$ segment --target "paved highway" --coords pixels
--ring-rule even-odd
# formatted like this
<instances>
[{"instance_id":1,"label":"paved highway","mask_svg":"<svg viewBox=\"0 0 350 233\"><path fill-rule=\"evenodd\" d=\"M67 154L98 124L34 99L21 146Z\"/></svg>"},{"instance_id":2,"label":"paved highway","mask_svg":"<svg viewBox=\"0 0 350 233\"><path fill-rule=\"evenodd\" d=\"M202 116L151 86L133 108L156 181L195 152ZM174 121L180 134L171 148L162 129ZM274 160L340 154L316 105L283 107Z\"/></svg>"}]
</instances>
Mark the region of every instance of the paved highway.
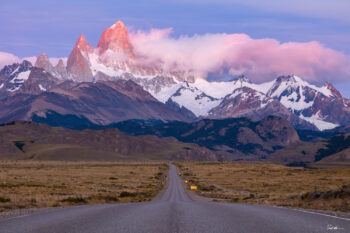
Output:
<instances>
[{"instance_id":1,"label":"paved highway","mask_svg":"<svg viewBox=\"0 0 350 233\"><path fill-rule=\"evenodd\" d=\"M0 233L8 232L15 233L27 232L36 233L64 233L75 232L87 233L112 232L121 233L126 232L173 233L182 232L186 233L225 232L253 233L257 232L270 233L294 232L298 233L323 232L350 232L350 220L306 211L265 206L238 204L231 204L208 202L188 193L185 189L181 179L177 174L175 166L171 165L168 178L168 184L164 192L152 202L142 203L114 204L72 207L55 209L33 213L26 216L19 216L0 220Z\"/></svg>"}]
</instances>

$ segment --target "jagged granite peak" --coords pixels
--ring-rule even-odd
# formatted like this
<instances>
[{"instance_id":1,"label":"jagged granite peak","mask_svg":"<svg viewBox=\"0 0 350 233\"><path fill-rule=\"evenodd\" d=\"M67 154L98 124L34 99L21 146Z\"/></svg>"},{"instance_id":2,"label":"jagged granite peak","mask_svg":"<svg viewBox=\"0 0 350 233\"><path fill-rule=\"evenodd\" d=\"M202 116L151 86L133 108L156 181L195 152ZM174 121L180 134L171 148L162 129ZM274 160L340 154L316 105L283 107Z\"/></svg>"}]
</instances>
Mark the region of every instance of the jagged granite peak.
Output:
<instances>
[{"instance_id":1,"label":"jagged granite peak","mask_svg":"<svg viewBox=\"0 0 350 233\"><path fill-rule=\"evenodd\" d=\"M59 59L59 61L55 67L56 68L65 68L65 67L64 63L62 59Z\"/></svg>"},{"instance_id":2,"label":"jagged granite peak","mask_svg":"<svg viewBox=\"0 0 350 233\"><path fill-rule=\"evenodd\" d=\"M70 70L73 71L72 77L78 77L77 81L98 80L109 80L121 78L127 79L138 78L145 78L147 79L159 76L174 78L178 81L187 80L194 83L195 77L200 76L193 71L180 70L178 71L165 71L161 64L162 63L146 64L139 61L134 53L133 47L129 40L128 30L122 21L118 21L110 27L104 30L98 43L97 48L92 48L91 44L87 44L85 36L80 36L75 45L74 50L75 54L72 54L72 57L81 57L76 50L79 50L84 57L92 74L93 79L87 69L81 69L86 73L80 76L74 67L73 69L70 61L67 65L67 69L70 74Z\"/></svg>"},{"instance_id":3,"label":"jagged granite peak","mask_svg":"<svg viewBox=\"0 0 350 233\"><path fill-rule=\"evenodd\" d=\"M87 43L86 38L82 33L77 40L75 46L75 47L80 49L81 51L88 52L92 52L93 48L91 44L89 43Z\"/></svg>"},{"instance_id":4,"label":"jagged granite peak","mask_svg":"<svg viewBox=\"0 0 350 233\"><path fill-rule=\"evenodd\" d=\"M61 60L53 69L46 54L39 56L36 65L59 79L69 79L75 82L83 82L112 81L120 79L133 81L140 85L161 103L169 103L178 110L185 108L193 113L198 117L206 117L209 111L215 108L217 112L215 117L220 117L218 112L225 112L225 109L218 110L219 105L224 106L225 101L232 102L233 98L229 99L226 95L234 95L240 91L240 97L245 98L239 100L241 106L245 105L244 109L248 111L248 105L250 110L257 112L261 115L275 113L281 111L280 115L290 117L285 111L286 109L295 116L299 117L301 121L308 121L322 129L329 129L341 125L350 124L350 100L344 99L339 92L329 82L321 87L311 84L295 75L281 76L271 81L262 83L253 83L243 75L234 80L226 82L210 82L204 79L201 75L181 70L166 72L157 63L146 67L137 62L137 56L134 56L132 46L129 40L128 31L123 22L119 21L104 31L96 49L88 44L84 35L80 35L67 61L67 68ZM28 79L30 71L28 68L24 73L19 70L18 65L6 66L0 73L0 99L12 93L16 93L19 89ZM268 104L264 107L264 103L268 99ZM239 110L230 115L240 113ZM256 109L251 108L256 105ZM122 54L127 56L118 56Z\"/></svg>"},{"instance_id":5,"label":"jagged granite peak","mask_svg":"<svg viewBox=\"0 0 350 233\"><path fill-rule=\"evenodd\" d=\"M40 54L37 58L36 62L34 66L40 68L41 68L50 73L54 72L53 71L53 67L46 53L41 53L43 54Z\"/></svg>"},{"instance_id":6,"label":"jagged granite peak","mask_svg":"<svg viewBox=\"0 0 350 233\"><path fill-rule=\"evenodd\" d=\"M87 59L87 54L85 54L89 51L90 47L90 46L86 44L86 41L85 36L81 35L78 39L76 44L69 56L67 62L67 70L70 75L72 75L74 80L83 82L86 81L93 81L93 76L92 71L91 71L89 62Z\"/></svg>"},{"instance_id":7,"label":"jagged granite peak","mask_svg":"<svg viewBox=\"0 0 350 233\"><path fill-rule=\"evenodd\" d=\"M55 67L54 68L56 76L58 76L58 78L63 79L67 79L68 77L68 73L65 65L64 64L63 60L61 59L59 59L59 61Z\"/></svg>"},{"instance_id":8,"label":"jagged granite peak","mask_svg":"<svg viewBox=\"0 0 350 233\"><path fill-rule=\"evenodd\" d=\"M128 57L133 57L134 55L132 50L132 46L128 38L128 32L126 27L123 22L119 21L118 21L109 28L105 29L101 36L100 40L99 40L97 48L99 49L100 53L104 53L105 52L109 49L113 51L113 52L122 53Z\"/></svg>"}]
</instances>

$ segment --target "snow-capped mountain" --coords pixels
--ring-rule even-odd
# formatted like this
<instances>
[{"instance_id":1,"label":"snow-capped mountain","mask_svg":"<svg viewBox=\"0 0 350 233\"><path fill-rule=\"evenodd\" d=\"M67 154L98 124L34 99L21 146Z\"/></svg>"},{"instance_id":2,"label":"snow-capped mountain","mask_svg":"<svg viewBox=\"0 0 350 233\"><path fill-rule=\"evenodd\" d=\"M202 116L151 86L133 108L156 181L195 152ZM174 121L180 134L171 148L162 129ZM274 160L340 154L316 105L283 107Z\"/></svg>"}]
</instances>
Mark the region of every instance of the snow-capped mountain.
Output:
<instances>
[{"instance_id":1,"label":"snow-capped mountain","mask_svg":"<svg viewBox=\"0 0 350 233\"><path fill-rule=\"evenodd\" d=\"M332 85L328 83L321 87L318 87L307 82L296 76L283 76L276 79L272 87L268 90L267 95L279 100L283 105L303 119L317 126L321 130L330 129L342 124L348 124L346 117L342 119L338 117L332 117L335 108L342 108L336 112L348 112L347 106L343 103L343 99L340 94ZM331 101L331 107L329 104Z\"/></svg>"},{"instance_id":2,"label":"snow-capped mountain","mask_svg":"<svg viewBox=\"0 0 350 233\"><path fill-rule=\"evenodd\" d=\"M235 90L230 94L225 97L218 106L210 110L208 114L208 118L219 118L242 117L247 117L254 120L259 120L271 115L278 116L288 120L295 126L301 129L309 129L318 130L313 124L306 121L300 118L283 105L276 99L270 97L263 93L253 89L249 87L244 86Z\"/></svg>"},{"instance_id":3,"label":"snow-capped mountain","mask_svg":"<svg viewBox=\"0 0 350 233\"><path fill-rule=\"evenodd\" d=\"M232 93L224 97L220 104L216 107L210 110L209 117L222 118L235 117L250 116L254 116L254 115L258 118L257 112L263 109L273 102L279 102L261 92L259 92L249 87L243 86L243 87L235 89Z\"/></svg>"},{"instance_id":4,"label":"snow-capped mountain","mask_svg":"<svg viewBox=\"0 0 350 233\"><path fill-rule=\"evenodd\" d=\"M206 94L202 91L195 87L191 86L186 82L182 86L178 88L176 92L167 99L173 102L177 103L180 107L184 107L190 110L198 117L202 116L206 116L210 110L220 104L221 100L210 96Z\"/></svg>"},{"instance_id":5,"label":"snow-capped mountain","mask_svg":"<svg viewBox=\"0 0 350 233\"><path fill-rule=\"evenodd\" d=\"M10 65L4 67L0 72L0 99L7 97L9 94L18 91L19 89L28 78L33 67L31 63L27 61L23 61L21 64L17 63Z\"/></svg>"},{"instance_id":6,"label":"snow-capped mountain","mask_svg":"<svg viewBox=\"0 0 350 233\"><path fill-rule=\"evenodd\" d=\"M150 65L141 64L129 40L127 29L123 23L119 21L103 32L96 48L88 43L83 34L78 38L74 47L67 60L67 67L61 59L54 68L46 54L40 55L33 67L27 60L22 63L4 67L0 73L0 98L2 99L17 93L36 94L54 89L59 85L74 85L63 81L70 80L74 83L87 82L130 80L139 85L157 100L187 117L187 119L200 118L222 118L246 116L258 120L268 115L278 115L290 120L295 127L312 129L316 126L320 130L330 129L342 125L350 125L350 100L344 99L339 92L329 83L321 87L309 83L294 75L282 76L268 82L258 84L252 82L244 76L225 82L208 82L205 78L195 74L190 71L166 72L156 64Z\"/></svg>"}]
</instances>

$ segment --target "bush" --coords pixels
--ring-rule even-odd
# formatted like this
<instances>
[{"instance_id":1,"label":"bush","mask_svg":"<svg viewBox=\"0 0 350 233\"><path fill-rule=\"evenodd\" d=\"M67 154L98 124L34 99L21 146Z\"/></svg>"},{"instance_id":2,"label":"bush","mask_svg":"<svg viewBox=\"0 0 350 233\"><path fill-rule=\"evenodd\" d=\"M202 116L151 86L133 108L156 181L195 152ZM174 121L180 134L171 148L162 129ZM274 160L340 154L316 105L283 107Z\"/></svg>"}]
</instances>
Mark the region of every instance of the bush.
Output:
<instances>
[{"instance_id":1,"label":"bush","mask_svg":"<svg viewBox=\"0 0 350 233\"><path fill-rule=\"evenodd\" d=\"M106 202L117 202L120 200L117 197L109 195L99 195L95 196L91 196L89 199L93 199L102 200Z\"/></svg>"},{"instance_id":2,"label":"bush","mask_svg":"<svg viewBox=\"0 0 350 233\"><path fill-rule=\"evenodd\" d=\"M251 193L250 195L243 198L243 200L246 200L255 198L255 195Z\"/></svg>"},{"instance_id":3,"label":"bush","mask_svg":"<svg viewBox=\"0 0 350 233\"><path fill-rule=\"evenodd\" d=\"M1 197L0 195L0 202L10 202L11 200L12 199L5 197Z\"/></svg>"},{"instance_id":4,"label":"bush","mask_svg":"<svg viewBox=\"0 0 350 233\"><path fill-rule=\"evenodd\" d=\"M108 195L104 195L106 196L101 196L101 199L105 200L107 202L118 202L119 200L117 197Z\"/></svg>"},{"instance_id":5,"label":"bush","mask_svg":"<svg viewBox=\"0 0 350 233\"><path fill-rule=\"evenodd\" d=\"M79 204L77 203L87 203L87 200L81 197L71 197L61 200L63 202L67 202Z\"/></svg>"},{"instance_id":6,"label":"bush","mask_svg":"<svg viewBox=\"0 0 350 233\"><path fill-rule=\"evenodd\" d=\"M120 193L120 197L135 197L136 195L136 193L126 192L128 191L124 191Z\"/></svg>"}]
</instances>

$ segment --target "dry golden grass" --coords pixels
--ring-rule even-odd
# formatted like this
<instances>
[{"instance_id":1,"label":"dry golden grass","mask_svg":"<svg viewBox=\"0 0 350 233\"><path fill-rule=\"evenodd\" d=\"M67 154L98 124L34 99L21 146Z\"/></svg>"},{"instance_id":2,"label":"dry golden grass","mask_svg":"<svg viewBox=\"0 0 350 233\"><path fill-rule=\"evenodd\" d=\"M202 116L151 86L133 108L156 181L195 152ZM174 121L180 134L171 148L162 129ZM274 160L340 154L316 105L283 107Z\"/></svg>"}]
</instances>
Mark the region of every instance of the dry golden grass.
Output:
<instances>
[{"instance_id":1,"label":"dry golden grass","mask_svg":"<svg viewBox=\"0 0 350 233\"><path fill-rule=\"evenodd\" d=\"M148 201L158 193L164 184L168 166L162 163L127 163L105 162L0 162L0 211L18 208L41 207L51 207L67 205L84 204L92 204L118 202L129 202Z\"/></svg>"},{"instance_id":2,"label":"dry golden grass","mask_svg":"<svg viewBox=\"0 0 350 233\"><path fill-rule=\"evenodd\" d=\"M350 191L344 191L344 185L348 185L347 190L350 185L350 168L301 169L287 167L275 164L263 163L236 162L234 163L181 163L177 164L183 177L189 181L189 185L194 184L198 186L198 193L205 196L227 201L253 203L299 207L332 210L350 211ZM320 196L314 191L319 191Z\"/></svg>"}]
</instances>

